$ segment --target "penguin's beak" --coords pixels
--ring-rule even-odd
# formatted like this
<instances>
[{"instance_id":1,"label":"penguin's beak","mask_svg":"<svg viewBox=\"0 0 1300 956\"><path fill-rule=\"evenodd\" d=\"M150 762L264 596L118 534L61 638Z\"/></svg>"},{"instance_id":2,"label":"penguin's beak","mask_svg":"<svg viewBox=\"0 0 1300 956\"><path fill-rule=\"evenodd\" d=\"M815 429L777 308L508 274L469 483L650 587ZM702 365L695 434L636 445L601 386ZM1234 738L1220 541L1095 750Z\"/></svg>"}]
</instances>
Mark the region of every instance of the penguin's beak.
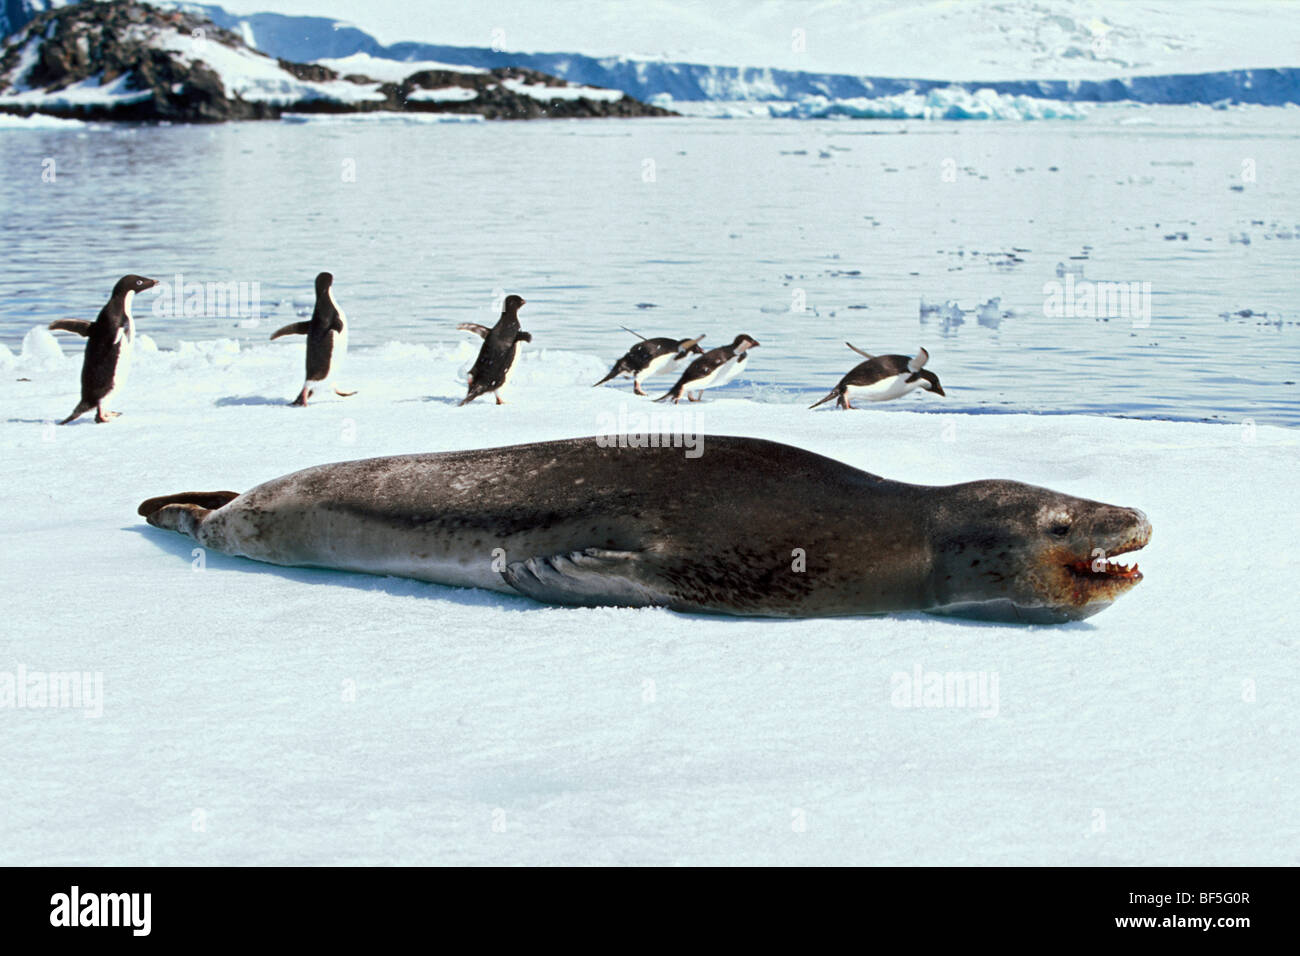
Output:
<instances>
[{"instance_id":1,"label":"penguin's beak","mask_svg":"<svg viewBox=\"0 0 1300 956\"><path fill-rule=\"evenodd\" d=\"M145 278L144 283L142 287L142 291L153 287L159 284L159 280L149 279L151 278Z\"/></svg>"}]
</instances>

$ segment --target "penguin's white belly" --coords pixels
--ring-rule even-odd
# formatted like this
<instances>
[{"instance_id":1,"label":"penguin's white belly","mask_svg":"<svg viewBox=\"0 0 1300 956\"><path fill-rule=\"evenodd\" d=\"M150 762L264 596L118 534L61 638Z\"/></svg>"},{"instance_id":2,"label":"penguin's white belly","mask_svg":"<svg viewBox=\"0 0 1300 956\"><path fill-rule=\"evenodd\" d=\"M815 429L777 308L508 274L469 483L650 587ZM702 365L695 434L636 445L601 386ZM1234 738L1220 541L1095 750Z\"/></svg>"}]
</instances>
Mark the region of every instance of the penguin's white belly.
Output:
<instances>
[{"instance_id":1,"label":"penguin's white belly","mask_svg":"<svg viewBox=\"0 0 1300 956\"><path fill-rule=\"evenodd\" d=\"M904 373L885 378L866 386L852 385L847 386L846 391L849 399L875 402L891 400L907 394L919 387L923 381L919 378L909 383L907 379L912 373Z\"/></svg>"},{"instance_id":2,"label":"penguin's white belly","mask_svg":"<svg viewBox=\"0 0 1300 956\"><path fill-rule=\"evenodd\" d=\"M519 340L516 340L512 348L509 360L506 368L503 374L502 382L498 389L505 388L509 381L515 368L517 362L521 344Z\"/></svg>"},{"instance_id":3,"label":"penguin's white belly","mask_svg":"<svg viewBox=\"0 0 1300 956\"><path fill-rule=\"evenodd\" d=\"M125 383L130 374L133 356L134 340L134 324L132 319L128 314L126 324L119 332L118 338L119 350L111 384L109 390L101 401L105 405Z\"/></svg>"},{"instance_id":4,"label":"penguin's white belly","mask_svg":"<svg viewBox=\"0 0 1300 956\"><path fill-rule=\"evenodd\" d=\"M669 364L674 362L676 353L671 352L667 352L663 354L652 358L644 370L634 375L634 380L638 383L663 371Z\"/></svg>"},{"instance_id":5,"label":"penguin's white belly","mask_svg":"<svg viewBox=\"0 0 1300 956\"><path fill-rule=\"evenodd\" d=\"M713 387L719 387L726 384L736 377L741 369L746 365L746 361L742 361L740 356L723 365L718 371L717 377L713 383Z\"/></svg>"}]
</instances>

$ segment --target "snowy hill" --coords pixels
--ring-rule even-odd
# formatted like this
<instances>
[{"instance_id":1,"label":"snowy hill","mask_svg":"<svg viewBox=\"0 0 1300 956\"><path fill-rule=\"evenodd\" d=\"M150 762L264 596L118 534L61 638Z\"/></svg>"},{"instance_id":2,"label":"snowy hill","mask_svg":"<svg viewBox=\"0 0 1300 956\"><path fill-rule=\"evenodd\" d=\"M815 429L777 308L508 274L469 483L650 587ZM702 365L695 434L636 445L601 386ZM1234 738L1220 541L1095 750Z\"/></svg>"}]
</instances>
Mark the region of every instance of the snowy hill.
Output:
<instances>
[{"instance_id":1,"label":"snowy hill","mask_svg":"<svg viewBox=\"0 0 1300 956\"><path fill-rule=\"evenodd\" d=\"M620 90L632 98L660 103L725 101L794 103L810 98L850 101L988 89L1003 97L1029 97L1066 102L1133 101L1152 104L1241 103L1276 105L1300 102L1300 16L1278 2L1125 3L1078 0L971 0L961 3L883 0L815 5L755 4L732 0L706 5L679 0L661 0L630 15L623 6L573 1L556 6L500 0L445 9L391 2L367 13L398 36L387 44L359 27L332 17L265 13L237 14L215 5L161 2L157 6L203 15L266 54L300 63L360 55L399 61L429 61L488 70L505 67L531 69L584 85ZM40 11L65 0L0 0L0 34L16 29ZM774 115L893 115L896 105L848 105L775 110ZM493 15L511 25L504 45L485 46L488 22ZM440 39L435 43L406 39L421 34Z\"/></svg>"},{"instance_id":2,"label":"snowy hill","mask_svg":"<svg viewBox=\"0 0 1300 956\"><path fill-rule=\"evenodd\" d=\"M570 5L570 16L524 4L509 7L508 48L403 40L386 44L354 25L331 18L265 14L237 15L210 4L192 6L270 54L305 61L362 54L399 60L432 60L481 68L515 66L539 70L577 83L618 89L635 98L683 101L797 101L814 95L835 100L921 94L948 87L1074 102L1213 103L1223 101L1277 105L1300 100L1300 18L1275 4L1083 3L1066 0L973 0L961 3L900 3L822 4L814 7L726 2L706 6L664 0L634 16L616 5ZM486 35L464 11L438 9L436 19L419 5L403 10L402 29L457 39ZM566 43L582 52L544 52L545 45ZM530 49L519 49L511 42L521 37Z\"/></svg>"},{"instance_id":3,"label":"snowy hill","mask_svg":"<svg viewBox=\"0 0 1300 956\"><path fill-rule=\"evenodd\" d=\"M661 115L666 111L637 102L618 91L571 85L548 75L522 69L472 70L433 63L409 64L407 69L378 80L349 69L345 74L324 65L298 63L251 49L238 34L225 30L199 14L120 0L112 3L84 3L37 14L0 47L0 112L95 119L199 122L275 118L285 113L416 112L489 119L506 118Z\"/></svg>"}]
</instances>

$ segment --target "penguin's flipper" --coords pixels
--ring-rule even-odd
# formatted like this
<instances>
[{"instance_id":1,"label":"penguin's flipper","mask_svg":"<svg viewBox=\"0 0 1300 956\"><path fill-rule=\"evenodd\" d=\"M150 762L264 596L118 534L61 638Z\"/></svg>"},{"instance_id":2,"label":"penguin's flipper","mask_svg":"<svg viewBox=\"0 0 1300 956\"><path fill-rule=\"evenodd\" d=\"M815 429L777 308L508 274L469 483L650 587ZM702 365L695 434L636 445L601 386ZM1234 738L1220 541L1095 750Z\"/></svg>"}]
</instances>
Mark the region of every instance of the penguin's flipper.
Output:
<instances>
[{"instance_id":1,"label":"penguin's flipper","mask_svg":"<svg viewBox=\"0 0 1300 956\"><path fill-rule=\"evenodd\" d=\"M333 386L333 392L340 397L350 397L356 395L358 390L346 391L340 390L337 386Z\"/></svg>"},{"instance_id":2,"label":"penguin's flipper","mask_svg":"<svg viewBox=\"0 0 1300 956\"><path fill-rule=\"evenodd\" d=\"M630 329L625 326L619 326L624 330L635 336L643 341L647 341L646 337L635 331Z\"/></svg>"},{"instance_id":3,"label":"penguin's flipper","mask_svg":"<svg viewBox=\"0 0 1300 956\"><path fill-rule=\"evenodd\" d=\"M138 506L137 513L143 517L147 517L167 505L178 504L196 505L209 510L214 510L223 506L238 497L239 493L231 491L217 491L213 492L184 492L147 499Z\"/></svg>"},{"instance_id":4,"label":"penguin's flipper","mask_svg":"<svg viewBox=\"0 0 1300 956\"><path fill-rule=\"evenodd\" d=\"M93 323L86 320L67 318L57 320L49 324L48 328L53 331L64 331L71 332L84 337L89 337Z\"/></svg>"},{"instance_id":5,"label":"penguin's flipper","mask_svg":"<svg viewBox=\"0 0 1300 956\"><path fill-rule=\"evenodd\" d=\"M917 356L910 360L908 364L908 370L914 373L920 370L929 361L929 352L923 347L921 347Z\"/></svg>"},{"instance_id":6,"label":"penguin's flipper","mask_svg":"<svg viewBox=\"0 0 1300 956\"><path fill-rule=\"evenodd\" d=\"M532 343L532 338L531 334L525 331L520 331L516 337L516 341Z\"/></svg>"},{"instance_id":7,"label":"penguin's flipper","mask_svg":"<svg viewBox=\"0 0 1300 956\"><path fill-rule=\"evenodd\" d=\"M504 581L517 591L540 602L574 606L613 606L636 607L661 606L675 603L666 583L648 565L642 552L623 551L590 548L579 551L531 558L511 563L501 573Z\"/></svg>"},{"instance_id":8,"label":"penguin's flipper","mask_svg":"<svg viewBox=\"0 0 1300 956\"><path fill-rule=\"evenodd\" d=\"M302 321L287 325L278 330L271 335L270 339L273 340L283 336L299 334L305 335L308 334L310 327L310 321Z\"/></svg>"},{"instance_id":9,"label":"penguin's flipper","mask_svg":"<svg viewBox=\"0 0 1300 956\"><path fill-rule=\"evenodd\" d=\"M491 329L479 324L466 322L457 325L458 330L470 332L484 339L486 339Z\"/></svg>"},{"instance_id":10,"label":"penguin's flipper","mask_svg":"<svg viewBox=\"0 0 1300 956\"><path fill-rule=\"evenodd\" d=\"M845 344L853 351L869 360L874 357L872 354L852 345L851 343L846 342Z\"/></svg>"},{"instance_id":11,"label":"penguin's flipper","mask_svg":"<svg viewBox=\"0 0 1300 956\"><path fill-rule=\"evenodd\" d=\"M597 388L626 371L622 360L620 359L604 377L592 386Z\"/></svg>"},{"instance_id":12,"label":"penguin's flipper","mask_svg":"<svg viewBox=\"0 0 1300 956\"><path fill-rule=\"evenodd\" d=\"M813 409L827 402L837 399L843 395L843 390L837 387L826 396L808 408Z\"/></svg>"}]
</instances>

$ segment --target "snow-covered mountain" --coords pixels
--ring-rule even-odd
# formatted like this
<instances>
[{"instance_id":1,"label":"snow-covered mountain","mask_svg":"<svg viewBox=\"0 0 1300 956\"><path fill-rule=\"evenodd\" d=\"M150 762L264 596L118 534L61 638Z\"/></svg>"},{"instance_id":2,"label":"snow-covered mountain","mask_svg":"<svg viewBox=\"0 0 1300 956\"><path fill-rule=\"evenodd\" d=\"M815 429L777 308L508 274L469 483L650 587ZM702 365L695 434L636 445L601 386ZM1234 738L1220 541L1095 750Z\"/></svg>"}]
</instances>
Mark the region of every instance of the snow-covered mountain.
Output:
<instances>
[{"instance_id":1,"label":"snow-covered mountain","mask_svg":"<svg viewBox=\"0 0 1300 956\"><path fill-rule=\"evenodd\" d=\"M662 115L665 110L643 104L618 91L572 85L551 76L519 68L484 70L429 62L398 65L392 60L373 61L383 75L377 78L361 73L356 62L338 61L339 69L269 56L248 46L241 37L192 10L169 9L128 0L71 5L35 15L0 48L0 112L92 119L199 122L275 118L285 113L365 113L382 112L441 113L484 119Z\"/></svg>"},{"instance_id":2,"label":"snow-covered mountain","mask_svg":"<svg viewBox=\"0 0 1300 956\"><path fill-rule=\"evenodd\" d=\"M530 68L582 84L612 88L645 101L798 101L817 96L833 101L890 97L956 88L1070 102L1214 103L1224 101L1276 105L1300 101L1300 16L1279 7L1271 17L1268 5L1162 3L1098 4L1059 0L976 0L960 3L864 4L871 16L857 15L855 5L827 4L793 9L784 26L762 25L783 42L765 47L745 38L759 9L783 6L748 4L749 13L721 11L709 24L683 15L670 0L633 17L620 7L616 19L634 24L678 21L707 36L715 29L720 63L693 63L641 56L507 50L488 47L405 41L386 45L358 27L330 18L263 13L239 16L214 5L191 5L257 47L277 56L307 61L361 54L400 60L432 60L481 68L512 66ZM861 62L877 66L867 74L756 65L752 63L849 62L847 52L824 59L797 53L800 29L813 47L840 33L852 39ZM726 45L721 26L739 41Z\"/></svg>"},{"instance_id":3,"label":"snow-covered mountain","mask_svg":"<svg viewBox=\"0 0 1300 956\"><path fill-rule=\"evenodd\" d=\"M482 69L513 67L537 70L578 84L619 90L633 98L657 103L731 101L804 105L775 108L776 115L890 115L896 104L989 90L1006 101L1021 97L1068 103L1130 101L1156 104L1241 103L1276 105L1300 102L1300 18L1294 7L1266 2L1099 2L1095 0L967 0L963 3L868 0L808 5L742 3L731 0L701 6L682 0L658 0L631 13L621 5L583 4L590 22L560 13L543 17L527 4L510 9L519 22L506 37L528 45L585 38L585 52L539 52L459 44L406 41L385 43L360 28L331 17L267 13L237 14L215 5L164 1L158 5L199 13L272 56L299 62L342 59L359 54L387 60L424 61ZM465 23L477 5L435 11L401 4L406 29L435 33L443 21L455 21L442 31L461 39L474 33ZM62 0L0 0L7 9L37 9ZM672 54L710 56L706 63L671 59ZM617 47L640 49L636 55L602 53ZM870 69L843 71L858 62Z\"/></svg>"}]
</instances>

